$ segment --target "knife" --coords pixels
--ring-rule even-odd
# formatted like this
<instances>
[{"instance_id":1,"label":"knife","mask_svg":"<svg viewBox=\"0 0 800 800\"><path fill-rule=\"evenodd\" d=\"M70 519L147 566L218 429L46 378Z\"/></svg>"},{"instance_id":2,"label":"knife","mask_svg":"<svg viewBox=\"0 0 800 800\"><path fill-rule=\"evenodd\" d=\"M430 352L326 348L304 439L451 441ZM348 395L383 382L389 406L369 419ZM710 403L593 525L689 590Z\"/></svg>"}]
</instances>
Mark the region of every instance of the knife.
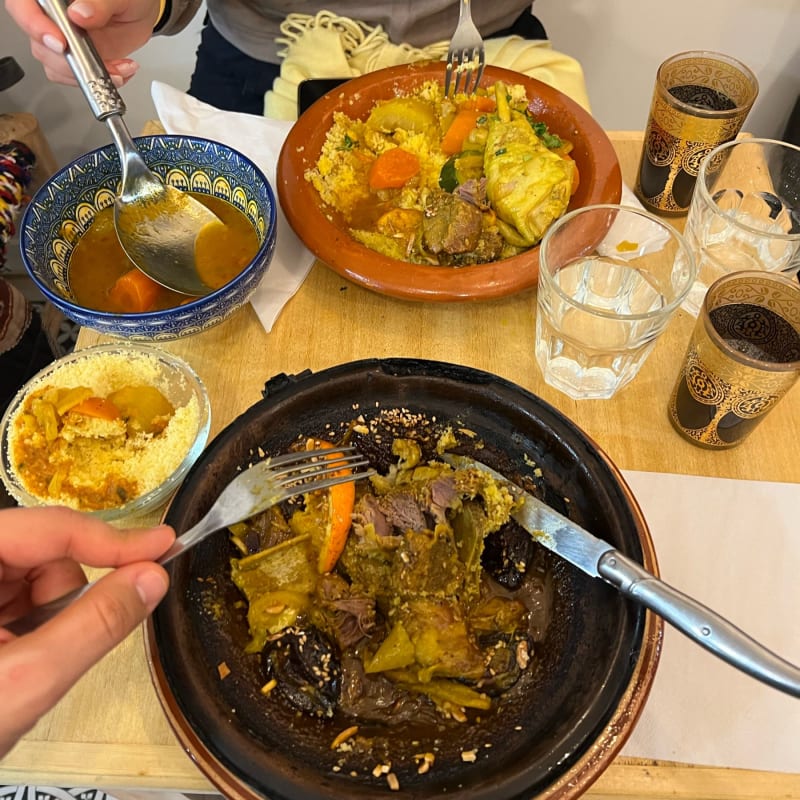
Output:
<instances>
[{"instance_id":1,"label":"knife","mask_svg":"<svg viewBox=\"0 0 800 800\"><path fill-rule=\"evenodd\" d=\"M729 664L754 678L795 697L800 697L800 669L766 648L732 623L704 605L660 580L608 543L596 537L556 511L487 465L467 457L447 453L443 460L458 468L474 468L484 471L509 489L514 496L523 502L511 515L536 541L593 578L600 578L633 600L651 610L694 641Z\"/></svg>"}]
</instances>

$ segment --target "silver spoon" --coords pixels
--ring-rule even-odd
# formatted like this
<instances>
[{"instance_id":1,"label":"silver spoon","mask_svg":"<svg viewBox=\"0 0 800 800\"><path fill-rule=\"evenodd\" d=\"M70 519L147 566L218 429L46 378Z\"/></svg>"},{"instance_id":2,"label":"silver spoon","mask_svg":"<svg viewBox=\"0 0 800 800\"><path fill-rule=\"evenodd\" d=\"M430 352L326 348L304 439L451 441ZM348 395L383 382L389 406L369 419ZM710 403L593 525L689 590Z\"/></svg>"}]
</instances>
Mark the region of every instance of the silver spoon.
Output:
<instances>
[{"instance_id":1,"label":"silver spoon","mask_svg":"<svg viewBox=\"0 0 800 800\"><path fill-rule=\"evenodd\" d=\"M122 169L122 188L115 201L115 225L118 238L127 255L139 269L163 286L188 295L204 295L214 290L198 276L195 258L195 242L200 229L209 224L223 224L213 212L190 195L166 184L149 169L137 149L122 117L126 108L90 38L68 18L66 0L38 0L40 6L59 27L67 41L66 58L96 118L108 125L119 153Z\"/></svg>"}]
</instances>

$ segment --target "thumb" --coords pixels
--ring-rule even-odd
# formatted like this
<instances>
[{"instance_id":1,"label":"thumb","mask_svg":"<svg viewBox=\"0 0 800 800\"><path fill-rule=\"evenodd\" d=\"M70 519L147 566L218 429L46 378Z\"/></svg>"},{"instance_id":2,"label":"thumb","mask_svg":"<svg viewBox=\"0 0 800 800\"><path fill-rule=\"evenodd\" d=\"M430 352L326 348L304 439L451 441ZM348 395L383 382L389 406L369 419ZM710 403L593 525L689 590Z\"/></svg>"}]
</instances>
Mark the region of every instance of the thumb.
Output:
<instances>
[{"instance_id":1,"label":"thumb","mask_svg":"<svg viewBox=\"0 0 800 800\"><path fill-rule=\"evenodd\" d=\"M20 736L57 702L85 672L131 633L156 606L166 593L168 586L168 576L163 568L148 561L120 567L105 576L84 595L54 618L33 632L0 646L0 695L3 699L4 717L14 723L13 737ZM0 741L0 754L7 743Z\"/></svg>"}]
</instances>

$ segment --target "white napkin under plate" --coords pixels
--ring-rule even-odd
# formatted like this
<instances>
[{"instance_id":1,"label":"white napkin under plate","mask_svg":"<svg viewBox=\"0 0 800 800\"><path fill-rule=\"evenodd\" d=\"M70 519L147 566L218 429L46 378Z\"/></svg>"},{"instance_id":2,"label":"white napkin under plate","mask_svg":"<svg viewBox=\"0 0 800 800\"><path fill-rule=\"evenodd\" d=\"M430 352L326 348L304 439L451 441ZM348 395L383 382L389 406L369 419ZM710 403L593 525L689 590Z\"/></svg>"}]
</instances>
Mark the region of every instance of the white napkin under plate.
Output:
<instances>
[{"instance_id":1,"label":"white napkin under plate","mask_svg":"<svg viewBox=\"0 0 800 800\"><path fill-rule=\"evenodd\" d=\"M800 665L800 522L800 485L627 471L625 477L643 511L653 539L662 579L725 617L769 649L796 665ZM652 691L637 725L623 750L622 755L713 766L800 773L800 700L744 675L665 623L664 644Z\"/></svg>"},{"instance_id":2,"label":"white napkin under plate","mask_svg":"<svg viewBox=\"0 0 800 800\"><path fill-rule=\"evenodd\" d=\"M276 192L276 166L280 150L292 124L286 121L268 119L261 116L223 111L200 101L166 84L154 81L150 90L159 119L167 133L179 135L192 135L221 142L234 148L252 160L264 173ZM269 332L284 306L301 285L314 263L314 256L302 243L292 230L278 204L277 209L277 237L273 260L263 280L252 296L251 303L265 330Z\"/></svg>"}]
</instances>

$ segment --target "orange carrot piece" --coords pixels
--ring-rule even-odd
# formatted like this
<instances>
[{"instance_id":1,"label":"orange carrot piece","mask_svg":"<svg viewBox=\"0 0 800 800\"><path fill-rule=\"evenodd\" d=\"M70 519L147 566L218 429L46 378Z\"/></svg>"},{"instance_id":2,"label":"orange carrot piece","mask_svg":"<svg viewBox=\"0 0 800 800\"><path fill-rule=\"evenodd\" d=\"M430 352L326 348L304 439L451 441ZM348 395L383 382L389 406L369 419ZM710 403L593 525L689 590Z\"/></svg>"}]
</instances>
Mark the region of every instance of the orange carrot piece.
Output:
<instances>
[{"instance_id":1,"label":"orange carrot piece","mask_svg":"<svg viewBox=\"0 0 800 800\"><path fill-rule=\"evenodd\" d=\"M318 568L320 573L330 572L335 565L345 546L350 528L355 499L355 482L347 482L332 486L328 490L328 517L318 561ZM341 457L341 453L336 451L334 445L328 441L309 439L306 443L307 449L323 448L332 450L331 454L326 457L334 462L337 456ZM344 467L335 474L344 476L352 471L348 468Z\"/></svg>"},{"instance_id":2,"label":"orange carrot piece","mask_svg":"<svg viewBox=\"0 0 800 800\"><path fill-rule=\"evenodd\" d=\"M496 100L493 96L483 95L474 95L465 99L459 106L462 109L469 109L481 112L493 112L496 108Z\"/></svg>"},{"instance_id":3,"label":"orange carrot piece","mask_svg":"<svg viewBox=\"0 0 800 800\"><path fill-rule=\"evenodd\" d=\"M400 188L420 172L420 161L416 155L399 147L395 147L381 153L372 164L369 171L368 181L371 189L375 190L391 188Z\"/></svg>"},{"instance_id":4,"label":"orange carrot piece","mask_svg":"<svg viewBox=\"0 0 800 800\"><path fill-rule=\"evenodd\" d=\"M77 413L85 416L107 420L114 420L119 418L120 414L119 410L115 404L107 399L95 396L91 396L72 406L69 413Z\"/></svg>"},{"instance_id":5,"label":"orange carrot piece","mask_svg":"<svg viewBox=\"0 0 800 800\"><path fill-rule=\"evenodd\" d=\"M109 291L109 298L122 313L134 313L154 310L162 289L161 285L154 281L138 269L134 268L120 276Z\"/></svg>"},{"instance_id":6,"label":"orange carrot piece","mask_svg":"<svg viewBox=\"0 0 800 800\"><path fill-rule=\"evenodd\" d=\"M463 109L457 113L447 130L441 142L441 149L447 155L452 155L463 151L464 142L469 134L475 127L479 118L482 116L482 112L471 109Z\"/></svg>"}]
</instances>

